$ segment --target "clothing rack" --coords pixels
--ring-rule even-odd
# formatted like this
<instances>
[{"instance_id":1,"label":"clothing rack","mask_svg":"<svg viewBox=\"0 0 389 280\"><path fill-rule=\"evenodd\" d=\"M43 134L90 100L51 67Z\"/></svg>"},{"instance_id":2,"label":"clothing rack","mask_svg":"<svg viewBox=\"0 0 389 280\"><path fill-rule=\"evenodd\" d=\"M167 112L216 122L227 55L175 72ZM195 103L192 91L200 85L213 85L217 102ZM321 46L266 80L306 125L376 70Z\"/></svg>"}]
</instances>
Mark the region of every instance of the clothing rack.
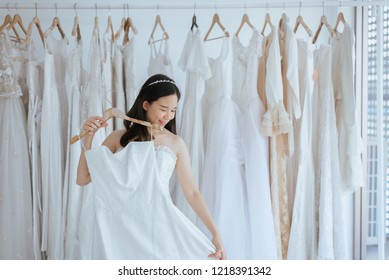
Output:
<instances>
[{"instance_id":1,"label":"clothing rack","mask_svg":"<svg viewBox=\"0 0 389 280\"><path fill-rule=\"evenodd\" d=\"M380 6L389 5L389 1L381 0L355 0L357 1L348 0L344 1L334 0L327 1L272 1L257 3L248 2L224 3L173 3L165 3L161 4L155 3L137 3L117 4L113 5L107 4L78 4L77 2L73 3L59 4L50 2L44 3L19 3L17 2L12 4L8 2L6 3L0 3L0 9L8 9L6 10L15 9L65 9L93 9L97 10L126 9L173 9L218 9L257 8L280 8L325 7L337 6L341 8L342 6L352 7L371 6L369 5Z\"/></svg>"}]
</instances>

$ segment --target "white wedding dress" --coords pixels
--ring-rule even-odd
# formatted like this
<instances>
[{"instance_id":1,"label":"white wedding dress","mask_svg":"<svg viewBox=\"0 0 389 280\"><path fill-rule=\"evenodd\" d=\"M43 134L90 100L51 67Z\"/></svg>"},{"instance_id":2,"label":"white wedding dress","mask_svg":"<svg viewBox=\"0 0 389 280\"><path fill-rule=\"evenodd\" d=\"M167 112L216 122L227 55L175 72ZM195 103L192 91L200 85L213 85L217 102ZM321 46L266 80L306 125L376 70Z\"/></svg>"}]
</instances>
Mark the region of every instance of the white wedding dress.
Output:
<instances>
[{"instance_id":1,"label":"white wedding dress","mask_svg":"<svg viewBox=\"0 0 389 280\"><path fill-rule=\"evenodd\" d=\"M0 260L9 259L17 259L21 260L30 259L34 259L32 216L32 203L29 158L26 131L26 119L25 108L21 98L22 92L13 71L12 61L10 56L11 42L6 32L2 31L0 35L0 129L1 136L0 141L0 249Z\"/></svg>"},{"instance_id":2,"label":"white wedding dress","mask_svg":"<svg viewBox=\"0 0 389 280\"><path fill-rule=\"evenodd\" d=\"M165 146L157 146L151 141L145 142L132 142L122 149L114 154L105 146L95 147L85 153L93 184L92 188L93 212L92 223L94 228L86 259L207 259L209 254L215 251L214 246L198 228L191 222L174 206L169 193L169 180L176 165L176 154Z\"/></svg>"}]
</instances>

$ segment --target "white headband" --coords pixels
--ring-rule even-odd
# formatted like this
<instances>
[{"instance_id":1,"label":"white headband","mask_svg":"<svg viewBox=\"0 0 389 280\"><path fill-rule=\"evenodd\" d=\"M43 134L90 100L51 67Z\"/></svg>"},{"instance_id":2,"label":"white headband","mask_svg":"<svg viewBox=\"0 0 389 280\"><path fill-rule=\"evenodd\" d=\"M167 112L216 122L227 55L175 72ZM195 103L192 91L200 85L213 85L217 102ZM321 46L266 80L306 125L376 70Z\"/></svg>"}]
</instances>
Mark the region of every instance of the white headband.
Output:
<instances>
[{"instance_id":1,"label":"white headband","mask_svg":"<svg viewBox=\"0 0 389 280\"><path fill-rule=\"evenodd\" d=\"M174 81L163 79L165 80L158 80L151 83L147 85L147 87L157 83L160 83L167 82L175 85L175 82Z\"/></svg>"}]
</instances>

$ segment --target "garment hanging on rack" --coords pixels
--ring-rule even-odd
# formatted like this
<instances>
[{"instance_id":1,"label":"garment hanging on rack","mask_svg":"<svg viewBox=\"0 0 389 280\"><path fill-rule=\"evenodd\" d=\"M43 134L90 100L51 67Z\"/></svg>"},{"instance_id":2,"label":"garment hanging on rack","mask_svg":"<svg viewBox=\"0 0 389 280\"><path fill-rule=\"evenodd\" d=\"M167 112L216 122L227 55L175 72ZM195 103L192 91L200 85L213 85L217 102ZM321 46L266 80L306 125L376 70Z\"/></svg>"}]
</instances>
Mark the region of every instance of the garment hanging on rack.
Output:
<instances>
[{"instance_id":1,"label":"garment hanging on rack","mask_svg":"<svg viewBox=\"0 0 389 280\"><path fill-rule=\"evenodd\" d=\"M347 191L354 191L364 185L363 175L362 152L363 143L360 134L360 125L357 117L355 92L354 87L354 62L355 52L354 48L355 40L353 30L347 22L344 22L344 28L342 33L335 33L335 38L332 38L332 76L335 98L339 147L339 156L343 189Z\"/></svg>"},{"instance_id":2,"label":"garment hanging on rack","mask_svg":"<svg viewBox=\"0 0 389 280\"><path fill-rule=\"evenodd\" d=\"M135 35L132 35L128 40L128 42L124 45L123 49L124 69L125 92L126 100L126 112L130 110L135 101L138 94L138 88L136 75L135 52Z\"/></svg>"},{"instance_id":3,"label":"garment hanging on rack","mask_svg":"<svg viewBox=\"0 0 389 280\"><path fill-rule=\"evenodd\" d=\"M41 259L41 254L42 234L41 230L42 214L42 184L41 171L40 145L41 115L42 105L44 76L43 61L38 61L37 56L33 40L28 47L28 61L26 65L26 83L29 95L28 101L27 130L27 134L29 150L31 171L32 196L33 198L33 226L34 248L35 259Z\"/></svg>"},{"instance_id":4,"label":"garment hanging on rack","mask_svg":"<svg viewBox=\"0 0 389 280\"><path fill-rule=\"evenodd\" d=\"M193 175L201 190L204 155L203 134L203 126L201 118L202 113L201 104L201 99L204 93L204 81L211 77L211 72L207 58L204 51L204 45L201 36L200 28L195 31L189 31L178 64L181 69L186 72L185 92L182 92L183 100L181 124L179 129L179 133L185 142L188 148L190 156ZM192 222L197 223L197 217L186 200L180 186L176 185L171 191L173 200L176 205Z\"/></svg>"},{"instance_id":5,"label":"garment hanging on rack","mask_svg":"<svg viewBox=\"0 0 389 280\"><path fill-rule=\"evenodd\" d=\"M246 206L249 218L249 221L245 227L250 231L248 242L249 259L278 259L277 250L270 194L268 138L264 136L260 133L259 128L264 112L264 106L259 98L257 88L258 58L262 41L258 31L254 28L249 43L245 48L236 36L232 39L233 57L233 72L234 78L232 82L232 98L239 106L242 113L242 117L239 121L242 129L242 154L244 162L244 173L246 192Z\"/></svg>"},{"instance_id":6,"label":"garment hanging on rack","mask_svg":"<svg viewBox=\"0 0 389 280\"><path fill-rule=\"evenodd\" d=\"M84 189L78 186L76 182L78 163L81 152L81 144L79 143L76 145L68 146L66 157L65 175L63 193L64 193L63 200L64 208L63 212L64 218L64 259L75 260L80 259L79 240L78 232L80 223L80 219ZM69 116L68 135L75 135L81 131L82 124L81 115L81 101L82 99L81 92L85 82L86 73L82 64L82 41L75 37L73 40L73 48L70 53L69 58L69 62L67 74L69 75L70 85Z\"/></svg>"},{"instance_id":7,"label":"garment hanging on rack","mask_svg":"<svg viewBox=\"0 0 389 280\"><path fill-rule=\"evenodd\" d=\"M187 219L172 203L169 193L169 180L176 163L176 155L167 147L155 145L151 140L146 142L132 142L122 149L114 154L105 146L94 148L85 153L93 184L94 228L88 259L207 259L209 254L214 252L214 246L196 226Z\"/></svg>"},{"instance_id":8,"label":"garment hanging on rack","mask_svg":"<svg viewBox=\"0 0 389 280\"><path fill-rule=\"evenodd\" d=\"M344 197L342 193L342 189L338 149L338 140L336 126L335 106L332 81L331 77L332 53L332 49L330 45L323 45L313 51L314 65L314 74L315 80L313 98L313 109L316 114L314 114L313 133L314 136L313 143L317 143L314 153L315 172L316 216L318 220L318 259L345 259L348 251L346 245L344 207Z\"/></svg>"},{"instance_id":9,"label":"garment hanging on rack","mask_svg":"<svg viewBox=\"0 0 389 280\"><path fill-rule=\"evenodd\" d=\"M2 135L0 139L0 238L0 259L12 259L17 260L34 259L33 236L33 225L32 204L28 147L26 132L26 117L24 105L21 99L22 93L21 89L17 82L17 78L14 73L11 55L11 42L7 32L4 30L0 32L0 115L1 120L0 125L0 131Z\"/></svg>"},{"instance_id":10,"label":"garment hanging on rack","mask_svg":"<svg viewBox=\"0 0 389 280\"><path fill-rule=\"evenodd\" d=\"M312 74L313 72L313 57L310 49L311 43L303 40L297 40L298 52L299 87L300 101L302 112L301 118L295 121L294 127L295 137L295 151L292 159L294 160L294 169L296 173L293 179L293 184L295 187L295 196L293 206L288 252L288 259L304 260L317 259L317 227L315 215L315 173L313 159L313 144L312 140L313 118L314 111L312 106L313 86Z\"/></svg>"},{"instance_id":11,"label":"garment hanging on rack","mask_svg":"<svg viewBox=\"0 0 389 280\"><path fill-rule=\"evenodd\" d=\"M114 37L112 29L112 25L111 24L103 34L103 60L102 64L105 94L105 102L103 102L104 111L110 108L114 107L113 104L113 57ZM107 121L108 126L105 127L106 135L109 135L113 131L114 127L114 121L115 120L111 119Z\"/></svg>"},{"instance_id":12,"label":"garment hanging on rack","mask_svg":"<svg viewBox=\"0 0 389 280\"><path fill-rule=\"evenodd\" d=\"M204 168L201 192L211 214L220 232L229 259L246 259L250 258L249 248L248 214L244 205L243 163L241 146L242 138L239 122L241 115L239 108L230 98L230 89L227 77L229 67L227 58L229 53L229 38L225 37L222 41L222 47L219 55L215 58L208 58L212 76L205 83L205 92L202 99L204 134ZM228 129L220 125L223 121L228 125Z\"/></svg>"},{"instance_id":13,"label":"garment hanging on rack","mask_svg":"<svg viewBox=\"0 0 389 280\"><path fill-rule=\"evenodd\" d=\"M125 112L125 96L124 92L123 73L123 50L121 45L116 42L114 44L114 48L113 71L113 107L117 108L123 112ZM124 129L123 119L115 118L114 125L115 129Z\"/></svg>"},{"instance_id":14,"label":"garment hanging on rack","mask_svg":"<svg viewBox=\"0 0 389 280\"><path fill-rule=\"evenodd\" d=\"M42 179L42 246L41 250L46 251L47 259L63 259L63 236L62 219L63 185L65 162L66 160L65 155L69 141L67 133L68 119L68 98L66 85L65 81L68 56L67 49L67 37L58 40L53 37L51 30L48 30L45 34L44 88L42 104L41 127L40 137L41 141Z\"/></svg>"},{"instance_id":15,"label":"garment hanging on rack","mask_svg":"<svg viewBox=\"0 0 389 280\"><path fill-rule=\"evenodd\" d=\"M150 56L148 68L148 72L149 76L151 76L155 74L163 74L173 79L174 78L173 73L173 67L169 54L168 43L168 39L160 42L159 49L157 52L156 44L150 44ZM162 46L164 50L162 51Z\"/></svg>"},{"instance_id":16,"label":"garment hanging on rack","mask_svg":"<svg viewBox=\"0 0 389 280\"><path fill-rule=\"evenodd\" d=\"M263 117L261 125L261 133L266 136L270 136L270 175L271 189L272 207L277 246L278 257L285 260L287 253L287 246L289 237L290 221L289 217L286 180L286 149L282 134L286 133L291 129L291 124L288 114L284 108L283 99L281 67L281 60L277 33L275 27L271 24L271 32L264 39L262 45L262 54L260 61L258 75L258 92L261 99L264 102L266 111Z\"/></svg>"},{"instance_id":17,"label":"garment hanging on rack","mask_svg":"<svg viewBox=\"0 0 389 280\"><path fill-rule=\"evenodd\" d=\"M284 15L280 22L279 33L278 31L280 46L282 79L283 89L283 99L285 108L288 113L293 125L291 127L288 133L283 134L286 150L287 179L288 201L289 208L288 209L290 220L292 214L295 189L295 185L293 184L296 171L293 158L295 146L294 137L295 139L294 130L294 125L301 116L300 100L299 95L298 59L297 41L294 33L289 23L289 18Z\"/></svg>"}]
</instances>

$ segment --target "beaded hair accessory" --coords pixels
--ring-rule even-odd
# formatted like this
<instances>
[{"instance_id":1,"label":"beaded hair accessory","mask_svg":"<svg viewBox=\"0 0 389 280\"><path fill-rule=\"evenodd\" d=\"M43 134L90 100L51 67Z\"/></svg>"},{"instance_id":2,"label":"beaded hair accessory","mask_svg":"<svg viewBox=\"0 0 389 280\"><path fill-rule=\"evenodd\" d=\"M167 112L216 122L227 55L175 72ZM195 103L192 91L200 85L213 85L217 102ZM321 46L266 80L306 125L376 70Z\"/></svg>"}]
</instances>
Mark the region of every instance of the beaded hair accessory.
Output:
<instances>
[{"instance_id":1,"label":"beaded hair accessory","mask_svg":"<svg viewBox=\"0 0 389 280\"><path fill-rule=\"evenodd\" d=\"M170 83L175 85L175 82L174 81L163 79L165 80L158 80L151 83L147 85L147 87L153 85L153 84L162 83Z\"/></svg>"}]
</instances>

